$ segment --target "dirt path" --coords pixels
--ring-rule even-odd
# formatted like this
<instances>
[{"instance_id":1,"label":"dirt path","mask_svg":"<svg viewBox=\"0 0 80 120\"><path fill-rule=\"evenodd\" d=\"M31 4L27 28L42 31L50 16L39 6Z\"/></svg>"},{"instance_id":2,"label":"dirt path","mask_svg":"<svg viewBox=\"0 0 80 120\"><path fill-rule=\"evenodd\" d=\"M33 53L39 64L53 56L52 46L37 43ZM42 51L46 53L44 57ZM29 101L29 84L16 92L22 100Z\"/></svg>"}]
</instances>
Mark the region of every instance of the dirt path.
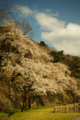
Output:
<instances>
[{"instance_id":1,"label":"dirt path","mask_svg":"<svg viewBox=\"0 0 80 120\"><path fill-rule=\"evenodd\" d=\"M78 116L72 119L73 120L80 120L80 115L78 115Z\"/></svg>"}]
</instances>

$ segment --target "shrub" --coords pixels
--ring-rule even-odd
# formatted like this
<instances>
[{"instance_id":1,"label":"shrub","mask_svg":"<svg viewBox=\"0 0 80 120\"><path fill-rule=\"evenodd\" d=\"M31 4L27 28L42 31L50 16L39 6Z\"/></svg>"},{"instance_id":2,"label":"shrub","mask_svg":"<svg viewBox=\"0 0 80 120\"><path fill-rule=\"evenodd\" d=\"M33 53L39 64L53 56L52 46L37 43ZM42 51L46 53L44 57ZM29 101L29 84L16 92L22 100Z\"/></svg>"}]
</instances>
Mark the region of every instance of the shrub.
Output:
<instances>
[{"instance_id":1,"label":"shrub","mask_svg":"<svg viewBox=\"0 0 80 120\"><path fill-rule=\"evenodd\" d=\"M14 109L10 110L4 112L7 113L9 117L13 114L19 111L18 109Z\"/></svg>"}]
</instances>

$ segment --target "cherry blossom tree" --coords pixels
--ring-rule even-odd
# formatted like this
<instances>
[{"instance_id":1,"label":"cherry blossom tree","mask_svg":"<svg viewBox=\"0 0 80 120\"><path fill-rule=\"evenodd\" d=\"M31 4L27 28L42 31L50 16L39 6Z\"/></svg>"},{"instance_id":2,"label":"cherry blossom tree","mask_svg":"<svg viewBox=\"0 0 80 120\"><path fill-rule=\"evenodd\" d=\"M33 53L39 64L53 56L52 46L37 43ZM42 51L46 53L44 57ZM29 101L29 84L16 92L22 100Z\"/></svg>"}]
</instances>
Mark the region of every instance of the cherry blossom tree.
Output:
<instances>
[{"instance_id":1,"label":"cherry blossom tree","mask_svg":"<svg viewBox=\"0 0 80 120\"><path fill-rule=\"evenodd\" d=\"M7 87L7 90L3 89L3 91L5 95L12 103L14 107L15 108L16 108L20 107L21 109L21 111L22 113L26 106L28 106L30 110L31 106L31 104L34 100L36 95L37 95L32 87L35 81L31 81L27 80L21 83L17 81L16 82L15 78L13 82L11 77L10 81L8 77L8 81L6 82L5 83Z\"/></svg>"}]
</instances>

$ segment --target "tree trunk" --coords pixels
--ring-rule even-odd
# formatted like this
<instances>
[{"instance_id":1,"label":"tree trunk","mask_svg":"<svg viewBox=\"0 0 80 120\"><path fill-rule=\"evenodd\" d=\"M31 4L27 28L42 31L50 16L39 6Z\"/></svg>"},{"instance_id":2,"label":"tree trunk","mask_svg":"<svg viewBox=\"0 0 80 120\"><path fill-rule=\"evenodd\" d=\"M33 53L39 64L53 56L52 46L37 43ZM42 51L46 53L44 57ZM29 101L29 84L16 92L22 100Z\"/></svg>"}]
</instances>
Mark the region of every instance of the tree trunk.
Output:
<instances>
[{"instance_id":1,"label":"tree trunk","mask_svg":"<svg viewBox=\"0 0 80 120\"><path fill-rule=\"evenodd\" d=\"M31 105L29 101L29 109L31 109Z\"/></svg>"},{"instance_id":2,"label":"tree trunk","mask_svg":"<svg viewBox=\"0 0 80 120\"><path fill-rule=\"evenodd\" d=\"M23 109L22 107L21 112L23 112L24 108Z\"/></svg>"}]
</instances>

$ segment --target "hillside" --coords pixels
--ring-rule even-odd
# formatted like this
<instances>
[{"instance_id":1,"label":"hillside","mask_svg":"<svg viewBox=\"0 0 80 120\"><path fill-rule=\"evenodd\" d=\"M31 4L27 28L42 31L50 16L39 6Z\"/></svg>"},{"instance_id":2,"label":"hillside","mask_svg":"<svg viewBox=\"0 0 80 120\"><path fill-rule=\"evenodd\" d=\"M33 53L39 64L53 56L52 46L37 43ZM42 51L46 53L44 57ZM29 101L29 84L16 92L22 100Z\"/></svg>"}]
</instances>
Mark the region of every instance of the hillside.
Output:
<instances>
[{"instance_id":1,"label":"hillside","mask_svg":"<svg viewBox=\"0 0 80 120\"><path fill-rule=\"evenodd\" d=\"M39 105L42 104L42 100L44 105L46 104L59 103L65 103L69 102L70 103L75 102L79 102L80 96L79 80L78 80L73 77L71 77L71 73L68 68L68 66L60 62L54 63L52 61L53 57L49 54L50 50L48 49L44 49L44 47L42 47L37 43L32 40L30 40L27 36L23 35L21 30L18 28L16 28L14 23L6 23L6 25L3 25L0 30L1 30L0 35L0 56L1 66L0 79L1 77L0 86L1 90L0 97L0 101L2 105L6 106L8 99L2 91L3 89L8 91L7 82L7 81L10 77L10 82L13 83L17 83L17 82L22 84L24 83L26 78L28 78L27 81L28 82L34 82L31 87L32 91L32 93L29 93L38 97L34 100L34 105L36 100L37 102L38 100ZM11 106L11 100L9 104L8 102L8 106ZM15 78L13 79L11 79L14 74ZM0 108L1 109L3 109L1 105ZM6 77L6 78L4 77L5 75ZM3 101L2 99L3 96ZM3 87L2 85L3 83ZM41 101L40 99L41 97Z\"/></svg>"}]
</instances>

